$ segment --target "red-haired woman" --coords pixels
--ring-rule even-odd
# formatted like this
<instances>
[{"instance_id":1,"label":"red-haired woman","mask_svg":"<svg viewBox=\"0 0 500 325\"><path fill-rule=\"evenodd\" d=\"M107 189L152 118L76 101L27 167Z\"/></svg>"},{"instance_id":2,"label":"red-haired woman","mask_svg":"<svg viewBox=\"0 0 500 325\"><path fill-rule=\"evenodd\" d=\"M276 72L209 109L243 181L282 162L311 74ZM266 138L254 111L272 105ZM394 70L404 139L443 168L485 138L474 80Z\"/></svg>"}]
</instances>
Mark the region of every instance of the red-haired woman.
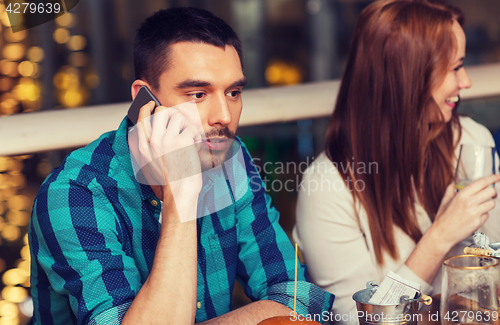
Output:
<instances>
[{"instance_id":1,"label":"red-haired woman","mask_svg":"<svg viewBox=\"0 0 500 325\"><path fill-rule=\"evenodd\" d=\"M500 216L487 213L495 207L495 189L491 185L500 179L495 175L478 180L455 195L453 184L457 152L460 144L471 143L494 147L494 141L489 131L469 118L458 117L459 91L472 85L463 65L466 39L462 28L463 17L459 9L425 0L381 0L371 4L360 14L336 105L329 126L325 150L305 173L298 201L297 220L294 237L303 252L313 282L336 295L333 312L345 317L342 323L350 323L355 318L355 304L351 297L354 292L364 288L367 281L374 280L379 283L389 270L421 284L423 293L440 292L440 275L433 281L446 255L456 254L457 245L479 228L488 234L493 241L500 240ZM484 225L489 216L488 227Z\"/></svg>"}]
</instances>

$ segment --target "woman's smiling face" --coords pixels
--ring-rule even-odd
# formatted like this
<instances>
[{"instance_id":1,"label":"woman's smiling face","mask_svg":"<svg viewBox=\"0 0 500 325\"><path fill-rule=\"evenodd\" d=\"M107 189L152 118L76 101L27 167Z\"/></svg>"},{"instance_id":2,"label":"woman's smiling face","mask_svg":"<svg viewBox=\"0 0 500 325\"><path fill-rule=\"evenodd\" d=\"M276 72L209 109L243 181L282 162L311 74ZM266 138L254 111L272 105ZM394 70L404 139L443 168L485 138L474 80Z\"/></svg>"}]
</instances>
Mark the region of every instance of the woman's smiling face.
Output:
<instances>
[{"instance_id":1,"label":"woman's smiling face","mask_svg":"<svg viewBox=\"0 0 500 325\"><path fill-rule=\"evenodd\" d=\"M457 42L457 50L455 55L441 84L434 88L431 95L438 105L444 117L445 122L449 122L452 116L452 112L456 105L459 99L459 91L462 89L471 87L472 83L463 65L463 61L465 57L465 52L466 40L464 32L458 21L454 20L452 29L455 35Z\"/></svg>"}]
</instances>

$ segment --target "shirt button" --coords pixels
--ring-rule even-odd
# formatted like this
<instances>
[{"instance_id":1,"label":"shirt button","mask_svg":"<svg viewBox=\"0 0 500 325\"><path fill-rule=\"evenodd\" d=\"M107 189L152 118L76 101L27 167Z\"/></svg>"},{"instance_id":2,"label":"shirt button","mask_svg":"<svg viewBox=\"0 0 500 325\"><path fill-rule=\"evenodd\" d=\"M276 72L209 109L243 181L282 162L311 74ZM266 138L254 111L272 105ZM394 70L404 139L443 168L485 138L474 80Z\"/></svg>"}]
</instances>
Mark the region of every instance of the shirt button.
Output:
<instances>
[{"instance_id":1,"label":"shirt button","mask_svg":"<svg viewBox=\"0 0 500 325\"><path fill-rule=\"evenodd\" d=\"M197 304L197 308L200 309L201 309L201 301L198 301Z\"/></svg>"},{"instance_id":2,"label":"shirt button","mask_svg":"<svg viewBox=\"0 0 500 325\"><path fill-rule=\"evenodd\" d=\"M154 207L158 206L158 201L153 199L151 202L151 203Z\"/></svg>"}]
</instances>

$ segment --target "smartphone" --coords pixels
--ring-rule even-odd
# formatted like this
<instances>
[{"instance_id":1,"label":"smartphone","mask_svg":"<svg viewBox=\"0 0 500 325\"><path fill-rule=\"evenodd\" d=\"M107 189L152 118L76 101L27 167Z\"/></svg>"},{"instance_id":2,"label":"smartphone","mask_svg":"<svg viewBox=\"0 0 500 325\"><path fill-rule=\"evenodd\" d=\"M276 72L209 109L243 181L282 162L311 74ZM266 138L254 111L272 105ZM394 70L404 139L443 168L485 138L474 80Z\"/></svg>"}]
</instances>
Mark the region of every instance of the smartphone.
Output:
<instances>
[{"instance_id":1,"label":"smartphone","mask_svg":"<svg viewBox=\"0 0 500 325\"><path fill-rule=\"evenodd\" d=\"M154 96L147 86L142 86L136 96L130 107L127 115L129 119L134 125L137 123L138 119L139 112L141 108L152 100L155 102L155 108L161 105L157 98ZM152 115L155 113L153 109Z\"/></svg>"}]
</instances>

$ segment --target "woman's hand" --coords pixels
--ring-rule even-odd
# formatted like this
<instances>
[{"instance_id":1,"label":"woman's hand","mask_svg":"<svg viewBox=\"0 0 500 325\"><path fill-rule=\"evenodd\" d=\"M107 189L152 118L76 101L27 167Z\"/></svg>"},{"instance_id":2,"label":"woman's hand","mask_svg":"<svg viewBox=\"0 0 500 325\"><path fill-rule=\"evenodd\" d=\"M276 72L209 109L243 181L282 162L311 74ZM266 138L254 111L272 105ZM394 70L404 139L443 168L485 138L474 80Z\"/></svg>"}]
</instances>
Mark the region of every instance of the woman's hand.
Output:
<instances>
[{"instance_id":1,"label":"woman's hand","mask_svg":"<svg viewBox=\"0 0 500 325\"><path fill-rule=\"evenodd\" d=\"M491 175L475 181L456 193L453 184L448 187L443 198L432 227L437 231L439 243L450 249L455 245L472 234L487 220L489 216L488 212L495 207L496 189L491 185L500 180L500 175Z\"/></svg>"}]
</instances>

